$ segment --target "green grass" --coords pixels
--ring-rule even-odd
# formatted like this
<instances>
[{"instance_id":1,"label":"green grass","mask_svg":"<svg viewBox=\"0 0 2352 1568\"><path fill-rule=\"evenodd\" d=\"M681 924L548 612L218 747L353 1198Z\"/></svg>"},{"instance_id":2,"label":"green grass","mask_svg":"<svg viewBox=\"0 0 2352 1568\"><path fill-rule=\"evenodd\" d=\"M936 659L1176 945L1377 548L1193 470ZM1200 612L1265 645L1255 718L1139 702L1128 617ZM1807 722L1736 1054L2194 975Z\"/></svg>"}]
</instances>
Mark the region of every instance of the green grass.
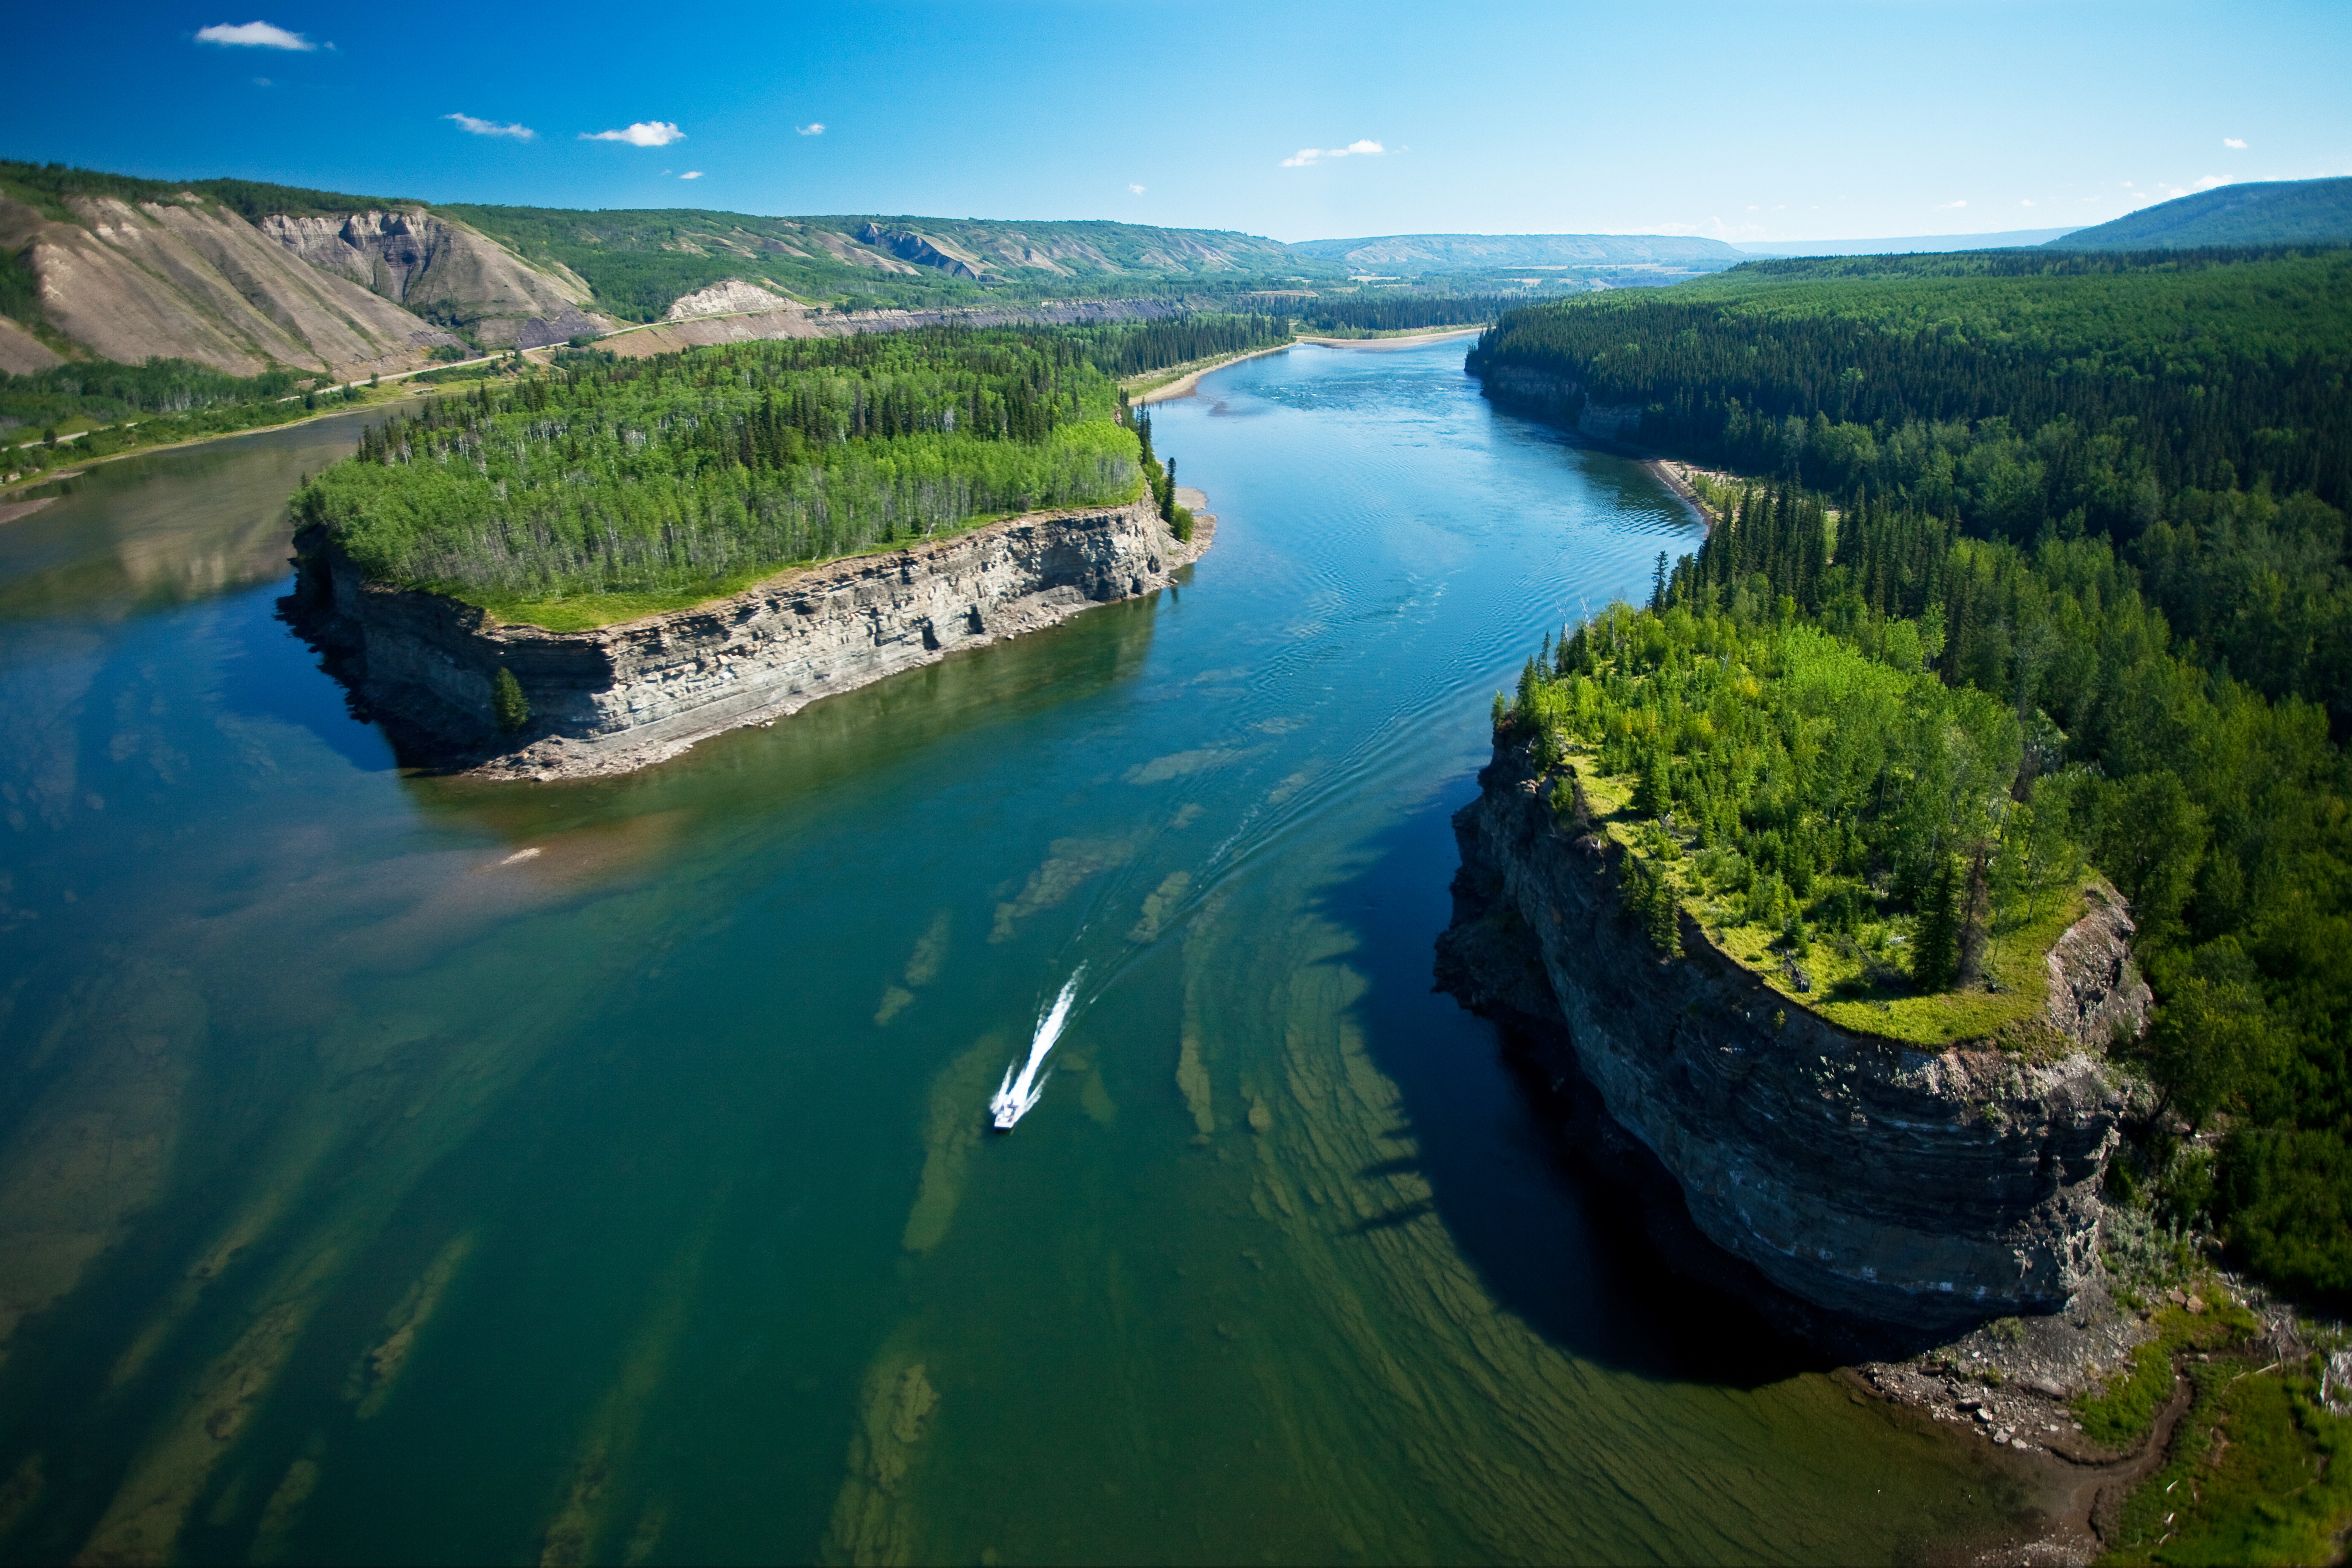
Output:
<instances>
[{"instance_id":1,"label":"green grass","mask_svg":"<svg viewBox=\"0 0 2352 1568\"><path fill-rule=\"evenodd\" d=\"M2352 1422L2328 1413L2319 1402L2315 1358L2304 1363L2266 1366L2234 1358L2193 1366L2197 1399L2179 1429L2168 1463L2126 1500L2116 1546L2102 1562L2116 1564L2298 1564L2338 1561L2343 1533L2352 1522L2352 1473L2345 1468Z\"/></svg>"},{"instance_id":2,"label":"green grass","mask_svg":"<svg viewBox=\"0 0 2352 1568\"><path fill-rule=\"evenodd\" d=\"M2180 1306L2166 1306L2153 1317L2154 1337L2135 1349L2127 1368L2108 1379L2097 1391L2078 1395L2071 1405L2088 1438L2109 1448L2127 1448L2147 1436L2159 1409L2171 1398L2175 1386L2174 1358L2184 1352L2218 1350L2252 1333L2259 1325L2242 1308L2226 1304L2221 1293L2208 1280L2201 1289L2216 1304L2203 1314L2191 1314Z\"/></svg>"},{"instance_id":3,"label":"green grass","mask_svg":"<svg viewBox=\"0 0 2352 1568\"><path fill-rule=\"evenodd\" d=\"M1938 1047L1963 1039L1993 1038L2021 1047L2042 1045L2029 1026L2041 1020L2047 1000L2047 952L2088 907L2079 891L2055 897L2035 921L2002 930L1990 964L2000 991L1919 994L1895 968L1892 952L1857 943L1849 956L1829 941L1816 941L1801 964L1815 984L1811 993L1800 992L1783 972L1779 931L1733 920L1723 900L1708 895L1686 859L1670 869L1679 904L1697 921L1712 944L1793 1003L1850 1031ZM1591 748L1573 748L1578 789L1597 828L1628 851L1642 847L1646 822L1631 807L1633 777L1599 773Z\"/></svg>"}]
</instances>

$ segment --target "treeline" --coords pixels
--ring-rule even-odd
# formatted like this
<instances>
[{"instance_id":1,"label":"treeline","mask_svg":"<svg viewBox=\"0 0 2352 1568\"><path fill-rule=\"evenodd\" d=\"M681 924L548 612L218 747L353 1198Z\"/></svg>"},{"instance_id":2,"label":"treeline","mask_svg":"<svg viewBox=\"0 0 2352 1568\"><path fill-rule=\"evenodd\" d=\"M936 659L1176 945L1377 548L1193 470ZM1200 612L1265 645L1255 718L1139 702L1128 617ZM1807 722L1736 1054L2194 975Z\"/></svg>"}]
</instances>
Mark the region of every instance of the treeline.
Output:
<instances>
[{"instance_id":1,"label":"treeline","mask_svg":"<svg viewBox=\"0 0 2352 1568\"><path fill-rule=\"evenodd\" d=\"M232 178L164 181L79 168L63 163L0 160L0 193L37 207L52 219L76 222L67 200L75 196L110 197L131 203L152 202L181 203L184 192L218 202L251 223L274 214L296 216L340 216L358 211L425 205L415 199L358 195Z\"/></svg>"},{"instance_id":2,"label":"treeline","mask_svg":"<svg viewBox=\"0 0 2352 1568\"><path fill-rule=\"evenodd\" d=\"M1292 337L1286 319L1277 316L1248 313L1192 316L1176 320L1068 330L1084 337L1089 360L1107 374L1119 379L1171 366L1278 345Z\"/></svg>"},{"instance_id":3,"label":"treeline","mask_svg":"<svg viewBox=\"0 0 2352 1568\"><path fill-rule=\"evenodd\" d=\"M1496 294L1446 295L1382 294L1360 297L1318 298L1306 307L1300 320L1305 330L1385 331L1474 324L1496 320L1523 300Z\"/></svg>"},{"instance_id":4,"label":"treeline","mask_svg":"<svg viewBox=\"0 0 2352 1568\"><path fill-rule=\"evenodd\" d=\"M1512 311L1482 338L1471 363L1504 388L1517 371L1550 380L1562 402L1640 407L1642 440L1710 462L1841 493L1864 486L1960 519L1978 531L2028 542L2046 524L2130 541L2157 518L2161 502L2182 490L2252 489L2263 475L2280 495L2308 490L2339 508L2352 500L2352 249L2281 253L2165 253L2159 258L1980 256L1758 263L1669 290L1612 292Z\"/></svg>"},{"instance_id":5,"label":"treeline","mask_svg":"<svg viewBox=\"0 0 2352 1568\"><path fill-rule=\"evenodd\" d=\"M141 365L128 365L107 362L75 362L22 374L0 374L0 414L31 424L47 424L79 416L109 421L144 415L189 413L238 404L269 401L293 394L309 376L283 369L242 378L186 359L151 358Z\"/></svg>"},{"instance_id":6,"label":"treeline","mask_svg":"<svg viewBox=\"0 0 2352 1568\"><path fill-rule=\"evenodd\" d=\"M22 375L0 374L0 473L32 471L131 447L238 432L297 420L316 408L316 397L293 397L302 378L291 371L273 371L241 378L189 361L152 359L137 367L105 362L76 362ZM60 426L79 424L85 433L68 442L55 440Z\"/></svg>"},{"instance_id":7,"label":"treeline","mask_svg":"<svg viewBox=\"0 0 2352 1568\"><path fill-rule=\"evenodd\" d=\"M2271 1278L2339 1300L2352 1298L2352 783L2319 705L2293 694L2273 702L2207 661L2196 642L2179 638L2108 540L2045 538L2032 549L1961 535L1950 522L1887 502L1864 502L1830 526L1819 504L1783 489L1748 494L1697 554L1677 564L1664 592L1672 604L1725 605L1736 618L1797 617L1858 649L1904 664L1914 646L1948 688L1981 692L2018 718L2048 777L2035 795L2031 767L2019 803L2051 815L2129 900L2139 931L2135 950L2160 1000L2156 1027L2137 1054L2161 1097L2142 1144L2117 1179L2145 1181L2177 1220L2214 1222ZM2231 1128L2219 1156L2181 1153L2166 1125L2173 1113L2192 1131L2223 1111Z\"/></svg>"},{"instance_id":8,"label":"treeline","mask_svg":"<svg viewBox=\"0 0 2352 1568\"><path fill-rule=\"evenodd\" d=\"M1160 514L1181 542L1189 542L1194 532L1193 514L1176 501L1175 460L1171 458L1163 465L1153 449L1150 420L1147 409L1138 408L1127 411L1127 420L1138 437L1147 490L1155 500Z\"/></svg>"},{"instance_id":9,"label":"treeline","mask_svg":"<svg viewBox=\"0 0 2352 1568\"><path fill-rule=\"evenodd\" d=\"M1138 494L1140 471L1137 437L1120 425L1116 385L1095 358L1122 358L1116 328L1031 331L935 329L916 332L730 346L641 360L580 364L495 391L486 384L369 430L358 456L319 477L295 499L301 518L329 527L371 575L495 606L604 593L711 593L750 574L962 526L983 517L1045 508L1124 502Z\"/></svg>"},{"instance_id":10,"label":"treeline","mask_svg":"<svg viewBox=\"0 0 2352 1568\"><path fill-rule=\"evenodd\" d=\"M2352 773L2340 744L2352 719L2352 595L2345 560L2343 373L2352 360L2352 252L2146 258L2007 256L1779 264L1641 297L1602 296L1514 313L1486 336L1475 361L1499 395L1643 406L1645 437L1669 452L1779 477L1716 500L1722 516L1701 552L1659 574L1657 610L1814 631L1899 672L1917 662L1950 691L1981 693L2016 723L2024 752L2008 797L2077 847L2131 900L2141 963L2159 1002L2151 1035L2132 1049L2155 1094L2111 1180L2185 1225L2210 1225L2268 1278L2314 1296L2352 1302Z\"/></svg>"}]
</instances>

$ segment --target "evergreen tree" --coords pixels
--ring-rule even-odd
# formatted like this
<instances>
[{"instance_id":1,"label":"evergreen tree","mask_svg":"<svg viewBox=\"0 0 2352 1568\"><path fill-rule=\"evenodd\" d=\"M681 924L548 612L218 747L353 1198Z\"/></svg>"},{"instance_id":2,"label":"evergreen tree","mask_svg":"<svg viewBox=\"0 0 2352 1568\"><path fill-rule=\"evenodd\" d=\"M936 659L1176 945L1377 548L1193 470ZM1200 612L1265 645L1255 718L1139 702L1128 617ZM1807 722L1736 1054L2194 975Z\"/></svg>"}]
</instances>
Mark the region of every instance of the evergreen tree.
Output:
<instances>
[{"instance_id":1,"label":"evergreen tree","mask_svg":"<svg viewBox=\"0 0 2352 1568\"><path fill-rule=\"evenodd\" d=\"M1652 748L1646 756L1632 799L1633 809L1641 816L1653 818L1664 816L1670 810L1672 803L1670 764L1663 748Z\"/></svg>"},{"instance_id":2,"label":"evergreen tree","mask_svg":"<svg viewBox=\"0 0 2352 1568\"><path fill-rule=\"evenodd\" d=\"M520 731L530 719L530 707L520 683L509 669L500 667L493 679L493 709L500 728L509 732Z\"/></svg>"},{"instance_id":3,"label":"evergreen tree","mask_svg":"<svg viewBox=\"0 0 2352 1568\"><path fill-rule=\"evenodd\" d=\"M1919 913L1914 935L1913 980L1922 992L1936 993L1949 989L1957 973L1960 942L1959 881L1952 856L1938 852L1937 868L1918 900Z\"/></svg>"}]
</instances>

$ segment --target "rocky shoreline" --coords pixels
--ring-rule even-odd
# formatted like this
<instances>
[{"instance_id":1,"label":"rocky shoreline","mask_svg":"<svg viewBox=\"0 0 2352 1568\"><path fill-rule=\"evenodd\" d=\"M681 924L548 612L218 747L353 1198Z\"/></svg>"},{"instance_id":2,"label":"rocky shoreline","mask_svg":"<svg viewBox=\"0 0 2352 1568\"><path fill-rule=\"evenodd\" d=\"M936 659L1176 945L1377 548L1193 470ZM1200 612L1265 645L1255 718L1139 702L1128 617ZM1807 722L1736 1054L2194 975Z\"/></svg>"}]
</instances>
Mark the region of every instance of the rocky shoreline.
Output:
<instances>
[{"instance_id":1,"label":"rocky shoreline","mask_svg":"<svg viewBox=\"0 0 2352 1568\"><path fill-rule=\"evenodd\" d=\"M785 717L818 699L1164 587L1210 547L1216 527L1198 492L1189 492L1196 513L1193 539L1178 542L1147 497L1129 505L1026 514L945 539L783 574L726 598L615 626L570 634L510 624L444 596L372 583L320 528L297 534L297 591L284 605L288 619L325 653L368 717L383 722L405 764L486 778L549 781L627 773L668 759L711 735ZM501 671L515 678L530 714L518 729L501 729L493 695Z\"/></svg>"},{"instance_id":2,"label":"rocky shoreline","mask_svg":"<svg viewBox=\"0 0 2352 1568\"><path fill-rule=\"evenodd\" d=\"M2118 903L2101 900L2052 954L2046 1048L2025 1054L1969 1040L1936 1051L1840 1027L1720 952L1685 912L1682 959L1665 960L1618 913L1615 852L1594 828L1572 765L1553 778L1538 772L1529 743L1503 737L1475 801L1454 818L1463 858L1454 925L1440 941L1439 983L1473 1008L1564 1047L1608 1113L1671 1173L1700 1232L1792 1296L1832 1313L1906 1332L1944 1337L1998 1317L2059 1312L2095 1273L2101 1183L2126 1100L2104 1053L2111 1031L2144 1028L2149 994L2129 963L2130 921ZM1573 808L1555 814L1546 787L1573 788Z\"/></svg>"},{"instance_id":3,"label":"rocky shoreline","mask_svg":"<svg viewBox=\"0 0 2352 1568\"><path fill-rule=\"evenodd\" d=\"M1673 1270L1829 1354L1852 1391L1973 1434L2038 1497L2042 1523L2028 1536L1962 1545L1958 1561L2066 1563L2093 1562L2113 1536L2124 1497L2163 1464L2191 1393L2184 1378L2146 1436L2116 1450L2084 1434L2071 1402L2128 1368L2166 1302L2122 1293L2100 1259L2105 1215L2097 1194L2128 1091L2101 1059L2111 1031L2144 1028L2150 997L2128 962L2129 921L2118 904L2096 906L2053 950L2048 1026L2068 1047L2055 1061L2026 1062L1987 1042L1961 1042L1937 1052L1831 1026L1717 951L1685 914L1683 959L1664 961L1617 912L1614 867L1579 789L1570 812L1554 813L1529 745L1499 736L1478 797L1454 816L1462 858L1453 923L1438 941L1436 985L1490 1020L1563 1156L1617 1194L1617 1212ZM2239 1280L2212 1275L2213 1305L2251 1310L2274 1360L2304 1353L2294 1314Z\"/></svg>"}]
</instances>

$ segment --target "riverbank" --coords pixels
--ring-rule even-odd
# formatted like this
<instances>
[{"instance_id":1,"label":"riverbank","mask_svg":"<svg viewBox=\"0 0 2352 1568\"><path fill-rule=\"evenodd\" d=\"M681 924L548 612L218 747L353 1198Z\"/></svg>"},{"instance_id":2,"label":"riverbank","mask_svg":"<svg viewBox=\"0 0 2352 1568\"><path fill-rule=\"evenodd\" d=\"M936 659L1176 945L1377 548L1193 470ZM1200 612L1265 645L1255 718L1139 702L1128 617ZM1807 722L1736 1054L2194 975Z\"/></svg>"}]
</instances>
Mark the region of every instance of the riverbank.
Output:
<instances>
[{"instance_id":1,"label":"riverbank","mask_svg":"<svg viewBox=\"0 0 2352 1568\"><path fill-rule=\"evenodd\" d=\"M1174 380L1154 384L1149 376L1134 378L1121 384L1129 394L1129 403L1149 404L1188 396L1195 391L1202 377L1214 371L1257 357L1286 351L1293 344L1285 342L1199 363L1190 367L1176 367L1178 373Z\"/></svg>"},{"instance_id":2,"label":"riverbank","mask_svg":"<svg viewBox=\"0 0 2352 1568\"><path fill-rule=\"evenodd\" d=\"M2227 1473L2210 1442L2243 1378L2273 1373L2309 1383L2311 1354L2337 1342L2185 1241L2155 1232L2146 1215L2101 1203L2102 1176L2125 1096L2103 1049L2110 1032L2137 1033L2149 999L2130 968L2119 904L2099 901L2050 954L2044 1048L2029 1054L1979 1037L1935 1049L1830 1025L1806 999L1768 989L1692 919L1681 921L1681 959L1663 963L1623 921L1601 823L1577 780L1558 810L1528 745L1499 740L1477 799L1454 818L1461 854L1454 923L1438 943L1438 984L1494 1023L1562 1158L1622 1193L1618 1206L1674 1272L1732 1298L1838 1359L1850 1387L1984 1441L2036 1496L2040 1522L1996 1542L1962 1542L1975 1560L2076 1563L2152 1543L2172 1521L2146 1489L2167 1477L2193 1482L2179 1499L2269 1496L2269 1472ZM2264 1431L2242 1417L2236 1441L2323 1454L2333 1437L2288 1422ZM2233 1529L2231 1503L2209 1503L2203 1530L2216 1541ZM2181 1427L2193 1406L2211 1418Z\"/></svg>"},{"instance_id":3,"label":"riverbank","mask_svg":"<svg viewBox=\"0 0 2352 1568\"><path fill-rule=\"evenodd\" d=\"M1462 338L1475 338L1485 330L1485 326L1469 326L1385 336L1349 338L1321 336L1300 336L1298 342L1337 348L1400 349L1425 346L1430 343Z\"/></svg>"},{"instance_id":4,"label":"riverbank","mask_svg":"<svg viewBox=\"0 0 2352 1568\"><path fill-rule=\"evenodd\" d=\"M329 409L307 410L296 417L173 440L132 445L103 453L74 452L70 468L22 473L17 479L0 484L0 499L77 478L91 468L123 458L143 457L290 428L385 407L401 401L433 395L438 388L428 383L422 386L404 385L384 396L366 397ZM15 512L0 515L1 523L30 512ZM120 427L101 426L96 431L79 433L84 435ZM37 502L17 504L46 505L47 497ZM61 437L58 447L64 448L68 443Z\"/></svg>"},{"instance_id":5,"label":"riverbank","mask_svg":"<svg viewBox=\"0 0 2352 1568\"><path fill-rule=\"evenodd\" d=\"M813 702L967 650L1044 628L1087 608L1144 595L1171 583L1214 542L1215 518L1196 514L1192 539L1177 541L1148 497L1123 506L1025 514L935 542L845 558L770 577L721 599L576 633L508 623L450 598L371 583L321 529L297 535L300 575L289 616L333 658L332 668L383 723L407 762L433 772L541 782L625 773L660 763L716 734L790 716Z\"/></svg>"}]
</instances>

